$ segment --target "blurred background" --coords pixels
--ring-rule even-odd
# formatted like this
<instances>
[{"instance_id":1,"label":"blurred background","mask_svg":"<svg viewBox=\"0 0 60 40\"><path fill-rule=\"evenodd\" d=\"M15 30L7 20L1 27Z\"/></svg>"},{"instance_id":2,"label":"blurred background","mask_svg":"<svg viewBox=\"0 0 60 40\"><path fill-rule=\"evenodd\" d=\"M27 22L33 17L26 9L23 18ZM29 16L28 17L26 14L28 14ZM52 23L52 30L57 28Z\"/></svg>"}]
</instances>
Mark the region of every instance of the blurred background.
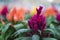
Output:
<instances>
[{"instance_id":1,"label":"blurred background","mask_svg":"<svg viewBox=\"0 0 60 40\"><path fill-rule=\"evenodd\" d=\"M60 13L60 0L0 0L0 6L8 5L9 8L13 8L11 7L16 6L18 8L19 7L23 7L28 9L32 9L33 6L39 7L37 6L43 5L44 7L45 8L50 6L54 6Z\"/></svg>"}]
</instances>

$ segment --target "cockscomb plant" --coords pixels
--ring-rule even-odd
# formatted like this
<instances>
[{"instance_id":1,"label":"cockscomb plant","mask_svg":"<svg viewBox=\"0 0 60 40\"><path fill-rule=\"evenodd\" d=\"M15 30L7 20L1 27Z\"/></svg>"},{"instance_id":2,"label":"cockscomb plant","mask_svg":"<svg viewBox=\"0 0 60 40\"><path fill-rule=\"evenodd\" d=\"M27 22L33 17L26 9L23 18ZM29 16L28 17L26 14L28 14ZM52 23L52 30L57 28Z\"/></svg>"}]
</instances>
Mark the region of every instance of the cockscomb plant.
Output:
<instances>
[{"instance_id":1,"label":"cockscomb plant","mask_svg":"<svg viewBox=\"0 0 60 40\"><path fill-rule=\"evenodd\" d=\"M59 23L60 25L59 17L60 13L59 15L56 11L56 15L54 17L52 14L48 17L45 17L45 16L41 14L42 7L40 6L39 10L38 8L37 10L37 14L31 17L28 21L29 28L30 28L32 32L26 34L29 36L32 36L33 40L59 40L60 39L59 35L60 37L60 33L59 30L60 26ZM34 36L35 36L35 37L34 38ZM38 36L38 37L37 38L37 36Z\"/></svg>"},{"instance_id":2,"label":"cockscomb plant","mask_svg":"<svg viewBox=\"0 0 60 40\"><path fill-rule=\"evenodd\" d=\"M39 9L35 9L37 10L37 14L33 16L29 19L28 24L31 30L32 28L33 32L37 32L38 30L42 30L40 31L43 32L46 26L46 21L44 16L42 15L41 14L42 9L43 7L41 5Z\"/></svg>"}]
</instances>

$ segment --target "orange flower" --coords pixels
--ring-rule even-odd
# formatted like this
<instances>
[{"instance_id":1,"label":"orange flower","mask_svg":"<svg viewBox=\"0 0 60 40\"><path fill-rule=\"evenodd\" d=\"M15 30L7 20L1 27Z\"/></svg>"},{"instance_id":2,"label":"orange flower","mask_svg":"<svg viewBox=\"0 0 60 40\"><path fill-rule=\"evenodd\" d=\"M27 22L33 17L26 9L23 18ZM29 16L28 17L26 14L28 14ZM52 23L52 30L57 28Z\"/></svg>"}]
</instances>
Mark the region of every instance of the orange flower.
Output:
<instances>
[{"instance_id":1,"label":"orange flower","mask_svg":"<svg viewBox=\"0 0 60 40\"><path fill-rule=\"evenodd\" d=\"M56 10L52 7L48 7L44 12L44 14L42 14L46 17L51 16L56 16L57 14Z\"/></svg>"},{"instance_id":2,"label":"orange flower","mask_svg":"<svg viewBox=\"0 0 60 40\"><path fill-rule=\"evenodd\" d=\"M12 10L11 9L9 14L7 14L7 19L8 21L12 21L16 23L16 22L20 20L20 21L24 20L24 18L25 10L22 8L21 8L17 10L15 6Z\"/></svg>"},{"instance_id":3,"label":"orange flower","mask_svg":"<svg viewBox=\"0 0 60 40\"><path fill-rule=\"evenodd\" d=\"M7 14L7 19L8 21L12 21L16 22L18 19L16 18L18 18L16 14L17 12L17 11L16 7L15 7L11 9L9 14Z\"/></svg>"},{"instance_id":4,"label":"orange flower","mask_svg":"<svg viewBox=\"0 0 60 40\"><path fill-rule=\"evenodd\" d=\"M19 8L17 11L18 17L20 21L24 20L25 10L23 8Z\"/></svg>"},{"instance_id":5,"label":"orange flower","mask_svg":"<svg viewBox=\"0 0 60 40\"><path fill-rule=\"evenodd\" d=\"M18 15L19 14L15 13L13 19L14 22L16 23L18 20Z\"/></svg>"}]
</instances>

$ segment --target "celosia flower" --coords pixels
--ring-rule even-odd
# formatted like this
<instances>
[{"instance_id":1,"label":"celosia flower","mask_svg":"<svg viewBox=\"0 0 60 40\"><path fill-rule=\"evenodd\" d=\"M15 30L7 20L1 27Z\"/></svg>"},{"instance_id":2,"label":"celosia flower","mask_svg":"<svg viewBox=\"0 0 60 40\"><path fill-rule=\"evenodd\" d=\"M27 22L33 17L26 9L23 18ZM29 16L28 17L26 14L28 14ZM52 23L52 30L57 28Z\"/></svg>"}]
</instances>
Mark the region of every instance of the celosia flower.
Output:
<instances>
[{"instance_id":1,"label":"celosia flower","mask_svg":"<svg viewBox=\"0 0 60 40\"><path fill-rule=\"evenodd\" d=\"M36 7L34 6L30 12L31 17L32 16L36 14Z\"/></svg>"},{"instance_id":2,"label":"celosia flower","mask_svg":"<svg viewBox=\"0 0 60 40\"><path fill-rule=\"evenodd\" d=\"M24 20L25 10L25 9L21 7L22 8L20 8L17 10L18 18L21 22L22 21Z\"/></svg>"},{"instance_id":3,"label":"celosia flower","mask_svg":"<svg viewBox=\"0 0 60 40\"><path fill-rule=\"evenodd\" d=\"M15 7L11 9L9 14L7 14L7 20L10 21L14 21L15 22L19 20L17 19L18 17L16 13L17 13L17 11L16 7Z\"/></svg>"},{"instance_id":4,"label":"celosia flower","mask_svg":"<svg viewBox=\"0 0 60 40\"><path fill-rule=\"evenodd\" d=\"M1 15L5 15L5 17L8 12L8 7L6 6L5 5L1 11Z\"/></svg>"},{"instance_id":5,"label":"celosia flower","mask_svg":"<svg viewBox=\"0 0 60 40\"><path fill-rule=\"evenodd\" d=\"M41 5L39 9L35 9L37 10L37 14L33 16L28 20L28 24L30 28L31 29L35 32L38 32L36 31L41 30L42 33L43 31L44 30L46 25L45 18L41 13L43 7Z\"/></svg>"},{"instance_id":6,"label":"celosia flower","mask_svg":"<svg viewBox=\"0 0 60 40\"><path fill-rule=\"evenodd\" d=\"M47 7L45 11L44 9L44 14L42 14L46 17L51 16L56 16L57 14L57 10L56 9L52 7L48 7L48 9Z\"/></svg>"},{"instance_id":7,"label":"celosia flower","mask_svg":"<svg viewBox=\"0 0 60 40\"><path fill-rule=\"evenodd\" d=\"M24 16L25 12L23 8L21 8L17 10L15 6L10 12L11 13L7 14L7 19L8 21L12 21L16 23L18 21L23 21L24 20Z\"/></svg>"},{"instance_id":8,"label":"celosia flower","mask_svg":"<svg viewBox=\"0 0 60 40\"><path fill-rule=\"evenodd\" d=\"M56 17L56 19L59 23L60 21L60 15L59 13Z\"/></svg>"}]
</instances>

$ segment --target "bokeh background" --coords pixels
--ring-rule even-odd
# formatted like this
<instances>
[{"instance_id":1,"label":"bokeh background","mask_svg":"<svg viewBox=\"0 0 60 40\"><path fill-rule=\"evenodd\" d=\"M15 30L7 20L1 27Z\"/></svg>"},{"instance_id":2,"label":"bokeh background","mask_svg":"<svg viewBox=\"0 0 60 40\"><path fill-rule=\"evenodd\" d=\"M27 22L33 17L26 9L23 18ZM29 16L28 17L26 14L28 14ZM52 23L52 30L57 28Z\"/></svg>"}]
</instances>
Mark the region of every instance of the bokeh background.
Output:
<instances>
[{"instance_id":1,"label":"bokeh background","mask_svg":"<svg viewBox=\"0 0 60 40\"><path fill-rule=\"evenodd\" d=\"M10 7L8 8L12 8L14 6L18 7L22 7L30 9L34 6L39 7L37 6L43 5L45 7L51 6L55 6L59 12L60 10L60 0L0 0L0 6L7 5Z\"/></svg>"}]
</instances>

